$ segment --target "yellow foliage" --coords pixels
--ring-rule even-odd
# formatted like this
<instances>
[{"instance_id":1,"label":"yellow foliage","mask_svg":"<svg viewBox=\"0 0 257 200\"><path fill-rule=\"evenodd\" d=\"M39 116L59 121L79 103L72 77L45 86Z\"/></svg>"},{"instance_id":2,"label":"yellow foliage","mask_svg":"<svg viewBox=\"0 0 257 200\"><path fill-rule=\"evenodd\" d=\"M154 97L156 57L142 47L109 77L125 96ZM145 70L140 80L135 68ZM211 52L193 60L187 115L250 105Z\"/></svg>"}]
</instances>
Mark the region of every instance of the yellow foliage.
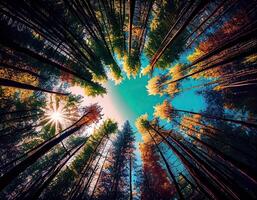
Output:
<instances>
[{"instance_id":1,"label":"yellow foliage","mask_svg":"<svg viewBox=\"0 0 257 200\"><path fill-rule=\"evenodd\" d=\"M0 77L3 78L15 81L26 84L37 86L39 82L37 77L35 77L27 73L17 73L17 71L6 69L2 68L4 69L0 69ZM2 87L3 91L3 97L11 98L16 94L18 94L21 101L22 102L26 101L29 97L33 95L33 91L32 90L28 90L11 87Z\"/></svg>"},{"instance_id":2,"label":"yellow foliage","mask_svg":"<svg viewBox=\"0 0 257 200\"><path fill-rule=\"evenodd\" d=\"M107 77L105 76L98 76L94 74L93 75L92 81L93 80L95 82L102 83L106 83L107 81Z\"/></svg>"},{"instance_id":3,"label":"yellow foliage","mask_svg":"<svg viewBox=\"0 0 257 200\"><path fill-rule=\"evenodd\" d=\"M187 57L187 59L191 62L193 62L204 54L205 53L198 48L195 48L195 50L192 54Z\"/></svg>"},{"instance_id":4,"label":"yellow foliage","mask_svg":"<svg viewBox=\"0 0 257 200\"><path fill-rule=\"evenodd\" d=\"M177 83L170 83L172 84L168 84L167 88L163 91L166 92L170 97L174 97L175 94L180 92L180 88L179 90L178 85Z\"/></svg>"},{"instance_id":5,"label":"yellow foliage","mask_svg":"<svg viewBox=\"0 0 257 200\"><path fill-rule=\"evenodd\" d=\"M169 73L172 77L173 81L174 80L181 78L183 76L182 71L181 73L182 67L184 65L177 63L179 64L177 64L172 67L171 68L169 71Z\"/></svg>"},{"instance_id":6,"label":"yellow foliage","mask_svg":"<svg viewBox=\"0 0 257 200\"><path fill-rule=\"evenodd\" d=\"M123 78L120 74L120 76L112 70L110 70L110 75L114 81L115 83L115 85L117 85L121 83L123 79Z\"/></svg>"},{"instance_id":7,"label":"yellow foliage","mask_svg":"<svg viewBox=\"0 0 257 200\"><path fill-rule=\"evenodd\" d=\"M169 75L172 76L172 80L176 80L182 77L183 75L181 71L183 65L181 64L177 64L173 66L169 71ZM173 95L177 93L180 91L178 87L178 83L177 82L173 83L167 84L167 86L165 90L163 91L165 92L171 96L171 97L175 96Z\"/></svg>"},{"instance_id":8,"label":"yellow foliage","mask_svg":"<svg viewBox=\"0 0 257 200\"><path fill-rule=\"evenodd\" d=\"M159 21L157 16L155 14L155 16L152 20L150 26L151 31L152 31L156 30L159 25Z\"/></svg>"},{"instance_id":9,"label":"yellow foliage","mask_svg":"<svg viewBox=\"0 0 257 200\"><path fill-rule=\"evenodd\" d=\"M148 141L149 134L148 133L149 130L147 125L148 121L148 116L149 115L146 114L142 115L136 119L135 124L135 125L137 129L141 134L143 138L143 139L145 142Z\"/></svg>"},{"instance_id":10,"label":"yellow foliage","mask_svg":"<svg viewBox=\"0 0 257 200\"><path fill-rule=\"evenodd\" d=\"M156 76L152 78L148 81L148 83L146 87L149 95L156 95L158 94L162 96L163 94L161 90L161 78L160 76Z\"/></svg>"},{"instance_id":11,"label":"yellow foliage","mask_svg":"<svg viewBox=\"0 0 257 200\"><path fill-rule=\"evenodd\" d=\"M154 115L155 117L159 117L161 119L165 119L169 121L171 120L172 111L173 111L172 107L168 100L164 100L163 103L159 104L157 104L154 108L155 112L154 110Z\"/></svg>"},{"instance_id":12,"label":"yellow foliage","mask_svg":"<svg viewBox=\"0 0 257 200\"><path fill-rule=\"evenodd\" d=\"M257 54L253 54L249 56L245 58L245 59L243 63L247 64L248 63L256 63L257 61Z\"/></svg>"},{"instance_id":13,"label":"yellow foliage","mask_svg":"<svg viewBox=\"0 0 257 200\"><path fill-rule=\"evenodd\" d=\"M152 68L151 65L149 65L141 70L141 74L144 76L148 74L150 74Z\"/></svg>"},{"instance_id":14,"label":"yellow foliage","mask_svg":"<svg viewBox=\"0 0 257 200\"><path fill-rule=\"evenodd\" d=\"M193 135L198 138L200 139L202 134L205 131L200 127L199 131L197 127L199 127L199 123L201 119L201 116L199 115L193 115L191 116L186 116L182 117L181 122L181 124L180 129L186 131L189 135ZM201 132L201 134L196 132L197 131Z\"/></svg>"},{"instance_id":15,"label":"yellow foliage","mask_svg":"<svg viewBox=\"0 0 257 200\"><path fill-rule=\"evenodd\" d=\"M212 89L215 91L222 91L220 90L224 89L224 87L220 85L217 86Z\"/></svg>"},{"instance_id":16,"label":"yellow foliage","mask_svg":"<svg viewBox=\"0 0 257 200\"><path fill-rule=\"evenodd\" d=\"M123 64L123 68L125 72L126 73L128 78L132 77L131 76L135 78L137 75L140 69L140 64L138 64L135 66L131 66L129 62L129 57L126 55L124 55Z\"/></svg>"},{"instance_id":17,"label":"yellow foliage","mask_svg":"<svg viewBox=\"0 0 257 200\"><path fill-rule=\"evenodd\" d=\"M218 66L218 67L198 73L194 74L196 75L190 76L195 79L206 78L218 78L222 75L223 71L222 73L222 67ZM206 68L205 64L199 64L194 66L196 67L192 69L188 72L190 73L193 73L198 71L204 68Z\"/></svg>"}]
</instances>

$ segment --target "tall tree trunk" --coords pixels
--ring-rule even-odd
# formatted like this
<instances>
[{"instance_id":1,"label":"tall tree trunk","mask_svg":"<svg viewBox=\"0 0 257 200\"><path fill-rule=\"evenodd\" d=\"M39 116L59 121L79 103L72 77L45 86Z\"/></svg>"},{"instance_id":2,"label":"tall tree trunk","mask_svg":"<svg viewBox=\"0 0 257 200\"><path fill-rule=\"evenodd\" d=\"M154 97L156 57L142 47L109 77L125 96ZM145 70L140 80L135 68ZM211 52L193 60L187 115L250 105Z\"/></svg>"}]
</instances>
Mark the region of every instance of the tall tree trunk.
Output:
<instances>
[{"instance_id":1,"label":"tall tree trunk","mask_svg":"<svg viewBox=\"0 0 257 200\"><path fill-rule=\"evenodd\" d=\"M222 191L228 194L232 197L239 200L241 195L242 194L238 194L229 187L224 182L223 178L220 176L212 169L197 155L191 150L183 143L177 139L171 134L169 134L170 137L172 141L188 155L192 160L193 161L202 169L204 173L210 177L213 182L219 186ZM172 146L170 142L160 133L157 134L170 146Z\"/></svg>"},{"instance_id":2,"label":"tall tree trunk","mask_svg":"<svg viewBox=\"0 0 257 200\"><path fill-rule=\"evenodd\" d=\"M151 60L151 62L150 64L152 68L153 70L153 68L156 63L166 50L171 43L176 39L183 30L187 27L191 20L195 19L194 18L198 13L209 1L210 0L202 0L198 3L199 4L195 6L193 10L188 17L182 24L179 28L172 36L165 44L161 45L161 49L157 55L155 54Z\"/></svg>"},{"instance_id":3,"label":"tall tree trunk","mask_svg":"<svg viewBox=\"0 0 257 200\"><path fill-rule=\"evenodd\" d=\"M224 199L224 194L219 191L206 177L206 176L201 175L204 174L196 167L190 162L189 162L184 153L179 153L181 152L177 150L174 145L167 140L160 132L151 125L150 124L150 128L159 136L163 139L163 140L172 150L180 159L187 169L191 175L198 183L201 186L202 190L209 198L214 199ZM184 150L182 147L182 151L184 152Z\"/></svg>"},{"instance_id":4,"label":"tall tree trunk","mask_svg":"<svg viewBox=\"0 0 257 200\"><path fill-rule=\"evenodd\" d=\"M22 89L35 91L39 91L53 94L65 96L69 95L69 93L62 93L49 90L38 87L35 86L22 83L11 80L6 79L2 78L0 78L0 85L3 86L12 87Z\"/></svg>"},{"instance_id":5,"label":"tall tree trunk","mask_svg":"<svg viewBox=\"0 0 257 200\"><path fill-rule=\"evenodd\" d=\"M184 113L197 115L201 116L205 118L217 120L228 122L239 124L240 124L244 126L250 127L257 128L257 124L252 123L239 120L230 119L216 116L204 114L203 113L199 113L191 111L176 109L173 108L173 111L176 112L180 112Z\"/></svg>"},{"instance_id":6,"label":"tall tree trunk","mask_svg":"<svg viewBox=\"0 0 257 200\"><path fill-rule=\"evenodd\" d=\"M76 198L78 194L78 192L82 186L81 184L83 184L83 179L84 179L87 172L89 168L92 161L94 160L96 152L97 152L99 147L106 136L105 134L99 141L96 145L93 151L88 160L85 164L84 168L82 170L80 178L79 176L76 182L73 186L69 195L68 200L71 200Z\"/></svg>"},{"instance_id":7,"label":"tall tree trunk","mask_svg":"<svg viewBox=\"0 0 257 200\"><path fill-rule=\"evenodd\" d=\"M192 135L187 133L187 131L185 131L185 134L192 138L196 141L202 145L206 148L213 153L224 162L228 164L233 170L238 171L241 175L245 176L245 177L256 185L257 185L256 176L256 175L253 170L250 169L242 163L241 163L226 155L214 147L203 141ZM200 133L199 131L192 129L180 123L175 121L177 124L183 127L196 133Z\"/></svg>"},{"instance_id":8,"label":"tall tree trunk","mask_svg":"<svg viewBox=\"0 0 257 200\"><path fill-rule=\"evenodd\" d=\"M106 148L107 142L108 144L108 139L107 139L103 147L102 151L101 151L98 159L90 175L87 180L87 181L84 186L84 187L80 189L83 189L79 192L78 199L83 199L83 197L84 193L88 190L88 186L89 187L93 177L96 171L100 161ZM107 151L107 155L109 150L109 148Z\"/></svg>"},{"instance_id":9,"label":"tall tree trunk","mask_svg":"<svg viewBox=\"0 0 257 200\"><path fill-rule=\"evenodd\" d=\"M128 51L130 57L131 53L131 49L132 35L133 18L134 17L135 1L136 0L129 0L129 32Z\"/></svg>"},{"instance_id":10,"label":"tall tree trunk","mask_svg":"<svg viewBox=\"0 0 257 200\"><path fill-rule=\"evenodd\" d=\"M101 177L103 170L107 157L108 154L106 155L100 170L98 177L92 192L90 196L89 200L93 199L95 191L96 191L98 183Z\"/></svg>"},{"instance_id":11,"label":"tall tree trunk","mask_svg":"<svg viewBox=\"0 0 257 200\"><path fill-rule=\"evenodd\" d=\"M178 193L179 199L183 200L184 198L179 187L179 185L174 174L173 173L170 167L168 162L160 149L157 143L152 135L148 129L148 132L151 138L154 142L156 147L162 158L168 171L170 176L171 176L173 184L175 185L176 192Z\"/></svg>"},{"instance_id":12,"label":"tall tree trunk","mask_svg":"<svg viewBox=\"0 0 257 200\"><path fill-rule=\"evenodd\" d=\"M6 68L7 69L11 69L15 71L20 71L18 72L26 73L41 79L44 80L46 80L46 78L32 71L26 69L20 68L16 66L9 64L0 62L0 67Z\"/></svg>"},{"instance_id":13,"label":"tall tree trunk","mask_svg":"<svg viewBox=\"0 0 257 200\"><path fill-rule=\"evenodd\" d=\"M132 200L133 200L133 196L132 181L132 159L130 155L129 162L129 186L130 190L129 188L130 192L130 196L129 199Z\"/></svg>"},{"instance_id":14,"label":"tall tree trunk","mask_svg":"<svg viewBox=\"0 0 257 200\"><path fill-rule=\"evenodd\" d=\"M225 50L230 48L236 45L241 44L245 42L250 41L255 38L256 34L257 34L257 30L256 26L257 22L253 22L255 23L245 25L241 30L226 41L223 42L218 45L213 49L207 53L202 56L191 63L183 67L183 71L187 70L199 63L212 57L213 56L218 54ZM184 77L180 79L179 80L185 79L184 78ZM252 50L253 52L253 53L257 51ZM173 81L169 83L175 82L176 81Z\"/></svg>"},{"instance_id":15,"label":"tall tree trunk","mask_svg":"<svg viewBox=\"0 0 257 200\"><path fill-rule=\"evenodd\" d=\"M53 137L42 145L39 145L39 148L35 149L30 155L2 176L0 178L0 191L2 190L10 183L22 172L28 167L34 163L40 158L44 155L52 148L63 140L77 131L85 124L87 124L87 125L91 123L90 121L83 121L85 116L90 113L88 113L85 115L68 129L64 131L57 135L58 137L55 136Z\"/></svg>"},{"instance_id":16,"label":"tall tree trunk","mask_svg":"<svg viewBox=\"0 0 257 200\"><path fill-rule=\"evenodd\" d=\"M50 183L56 176L67 163L79 150L83 147L87 140L80 145L67 154L69 154L69 156L65 159L59 162L57 167L54 170L50 176L46 179L42 185L38 188L37 189L30 198L30 199L35 200L39 199L39 198L41 194L47 187Z\"/></svg>"}]
</instances>

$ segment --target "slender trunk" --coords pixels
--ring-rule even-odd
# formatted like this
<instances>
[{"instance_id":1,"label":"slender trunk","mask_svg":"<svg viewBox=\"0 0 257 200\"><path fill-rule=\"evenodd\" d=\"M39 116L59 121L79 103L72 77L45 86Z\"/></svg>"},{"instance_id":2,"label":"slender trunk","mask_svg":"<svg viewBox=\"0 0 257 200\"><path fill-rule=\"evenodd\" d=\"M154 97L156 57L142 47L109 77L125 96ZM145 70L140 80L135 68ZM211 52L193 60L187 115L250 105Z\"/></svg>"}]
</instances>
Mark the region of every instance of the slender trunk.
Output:
<instances>
[{"instance_id":1,"label":"slender trunk","mask_svg":"<svg viewBox=\"0 0 257 200\"><path fill-rule=\"evenodd\" d=\"M129 163L129 171L130 169L129 174L129 184L130 182L129 186L130 190L130 195L129 200L132 200L133 199L133 195L132 182L132 159L130 154Z\"/></svg>"},{"instance_id":2,"label":"slender trunk","mask_svg":"<svg viewBox=\"0 0 257 200\"><path fill-rule=\"evenodd\" d=\"M244 42L251 41L249 40L254 39L257 33L257 28L255 27L257 22L254 22L254 23L246 25L245 26L241 31L236 34L226 41L218 45L212 50L202 56L191 63L183 67L183 71L190 69L190 68L199 63L212 57L213 56L218 54L225 50L230 48L236 45L241 44ZM182 78L176 80L176 81L184 79L184 77ZM173 81L169 83L176 82L174 81ZM190 77L192 75L191 73Z\"/></svg>"},{"instance_id":3,"label":"slender trunk","mask_svg":"<svg viewBox=\"0 0 257 200\"><path fill-rule=\"evenodd\" d=\"M190 37L200 29L202 25L203 25L208 21L216 14L221 10L222 7L223 9L223 5L227 2L226 1L222 1L215 9L207 18L206 16L206 19L201 22L195 29L195 30L190 33L184 41L186 42Z\"/></svg>"},{"instance_id":4,"label":"slender trunk","mask_svg":"<svg viewBox=\"0 0 257 200\"><path fill-rule=\"evenodd\" d=\"M82 123L79 122L85 117L85 115L68 129L64 131L60 132L63 134L57 134L57 135L53 137L42 145L39 145L39 148L37 148L26 158L2 176L0 178L0 191L2 190L10 183L22 172L28 168L26 167L28 167L34 163L40 158L53 148L56 145L72 134L79 130L84 124L92 123L88 121L86 121ZM60 137L55 137L58 136Z\"/></svg>"},{"instance_id":5,"label":"slender trunk","mask_svg":"<svg viewBox=\"0 0 257 200\"><path fill-rule=\"evenodd\" d=\"M88 79L88 77L81 76L81 75L77 73L72 71L64 66L62 66L62 65L35 52L34 51L27 48L23 47L16 43L9 41L0 39L0 42L5 46L12 49L30 56L31 57L37 60L42 62L43 63L50 65L64 72L72 75L79 78L92 85L97 85L90 80L92 79ZM3 37L2 35L0 38Z\"/></svg>"},{"instance_id":6,"label":"slender trunk","mask_svg":"<svg viewBox=\"0 0 257 200\"><path fill-rule=\"evenodd\" d=\"M172 179L173 184L175 185L176 191L178 193L179 199L183 200L184 198L179 187L179 185L174 174L173 173L170 167L168 162L163 154L154 138L150 132L149 130L148 132L151 138L154 142L156 147L162 158L168 171L170 176Z\"/></svg>"},{"instance_id":7,"label":"slender trunk","mask_svg":"<svg viewBox=\"0 0 257 200\"><path fill-rule=\"evenodd\" d=\"M47 79L46 78L32 71L26 69L20 68L10 64L4 63L1 62L0 65L1 67L14 70L14 71L18 71L24 73L26 73L41 79L43 80Z\"/></svg>"},{"instance_id":8,"label":"slender trunk","mask_svg":"<svg viewBox=\"0 0 257 200\"><path fill-rule=\"evenodd\" d=\"M96 171L98 166L99 166L99 163L103 155L104 151L106 148L106 146L108 142L108 139L105 143L101 153L100 154L98 159L90 175L87 180L86 184L85 185L83 189L82 187L82 191L79 192L78 200L79 199L83 199L83 197L84 193L88 190L88 186L89 187L93 177ZM107 152L107 154L109 150L108 148Z\"/></svg>"},{"instance_id":9,"label":"slender trunk","mask_svg":"<svg viewBox=\"0 0 257 200\"><path fill-rule=\"evenodd\" d=\"M97 188L98 183L101 177L103 170L107 157L108 154L106 154L105 158L101 167L100 172L98 176L97 180L94 187L89 199L89 200L93 199L94 194Z\"/></svg>"},{"instance_id":10,"label":"slender trunk","mask_svg":"<svg viewBox=\"0 0 257 200\"><path fill-rule=\"evenodd\" d=\"M161 47L166 44L167 40L171 34L174 29L185 14L189 10L193 3L193 1L190 1L187 6L182 9L179 15L177 20L176 21L172 26L168 32L163 39L160 46L156 52L155 53L151 61L151 63L156 61L154 60L158 57L157 56L161 51L162 50ZM153 71L153 69L154 65L152 65L151 71Z\"/></svg>"},{"instance_id":11,"label":"slender trunk","mask_svg":"<svg viewBox=\"0 0 257 200\"><path fill-rule=\"evenodd\" d=\"M206 177L207 176L203 176L202 173L199 168L196 167L190 162L188 160L185 156L184 147L183 149L182 147L181 149L184 153L180 153L171 142L170 142L157 130L151 125L150 124L150 128L155 131L156 134L160 136L163 140L172 150L180 159L187 169L193 178L197 181L199 185L201 185L202 190L206 195L212 199L222 199L224 198L224 194L219 191Z\"/></svg>"},{"instance_id":12,"label":"slender trunk","mask_svg":"<svg viewBox=\"0 0 257 200\"><path fill-rule=\"evenodd\" d=\"M41 188L52 175L55 170L64 162L66 157L72 154L70 153L79 146L76 146L71 149L65 152L61 157L61 158L54 162L54 160L50 166L50 167L44 174L44 170L38 177L32 179L33 181L33 183L29 185L26 186L22 191L18 199L32 199L34 194ZM86 142L82 143L85 144L85 143Z\"/></svg>"},{"instance_id":13,"label":"slender trunk","mask_svg":"<svg viewBox=\"0 0 257 200\"><path fill-rule=\"evenodd\" d=\"M9 115L15 114L19 114L29 112L36 111L40 111L42 110L38 109L34 108L36 109L27 109L19 110L4 112L0 112L0 116L8 115L11 114Z\"/></svg>"},{"instance_id":14,"label":"slender trunk","mask_svg":"<svg viewBox=\"0 0 257 200\"><path fill-rule=\"evenodd\" d=\"M188 156L204 171L204 173L210 177L212 181L216 183L220 188L223 192L226 192L232 197L239 200L240 199L238 195L238 194L233 191L225 184L223 179L221 178L223 177L218 176L218 174L207 165L206 164L199 156L194 153L183 143L175 138L173 135L169 134L172 141L182 149L183 149ZM163 140L164 139L169 145L170 143L163 135L159 133L159 134Z\"/></svg>"},{"instance_id":15,"label":"slender trunk","mask_svg":"<svg viewBox=\"0 0 257 200\"><path fill-rule=\"evenodd\" d=\"M0 85L3 86L12 87L22 89L35 91L39 91L53 94L65 96L69 95L69 93L62 93L49 90L45 89L35 86L22 83L11 80L6 79L2 78L0 78Z\"/></svg>"},{"instance_id":16,"label":"slender trunk","mask_svg":"<svg viewBox=\"0 0 257 200\"><path fill-rule=\"evenodd\" d=\"M190 22L190 21L194 19L194 18L198 13L209 1L210 0L201 0L198 4L193 10L190 14L188 18L185 20L181 26L164 45L160 51L157 55L155 54L152 59L150 65L151 63L152 68L152 70L154 66L159 59L163 54L168 47L179 35L187 26Z\"/></svg>"},{"instance_id":17,"label":"slender trunk","mask_svg":"<svg viewBox=\"0 0 257 200\"><path fill-rule=\"evenodd\" d=\"M132 34L133 18L134 14L135 4L135 0L129 0L129 34L128 49L129 51L128 52L130 57L131 53L131 48Z\"/></svg>"},{"instance_id":18,"label":"slender trunk","mask_svg":"<svg viewBox=\"0 0 257 200\"><path fill-rule=\"evenodd\" d=\"M239 120L230 119L216 116L204 114L191 111L182 110L178 109L174 109L173 107L173 111L176 112L180 112L190 114L199 115L205 118L217 120L228 122L239 124L240 124L244 126L250 127L257 128L257 124L252 123Z\"/></svg>"},{"instance_id":19,"label":"slender trunk","mask_svg":"<svg viewBox=\"0 0 257 200\"><path fill-rule=\"evenodd\" d=\"M241 163L226 155L217 149L213 147L207 143L190 134L187 133L187 131L185 131L185 134L192 138L213 153L225 163L231 167L229 168L231 168L238 172L256 185L257 185L257 182L256 175L253 170L250 169L242 163ZM201 133L195 130L183 125L180 123L175 121L177 124L194 132L199 133Z\"/></svg>"},{"instance_id":20,"label":"slender trunk","mask_svg":"<svg viewBox=\"0 0 257 200\"><path fill-rule=\"evenodd\" d=\"M80 145L73 150L71 151L73 152L68 153L69 155L65 160L60 162L60 163L50 176L46 179L42 185L38 188L37 189L31 197L30 199L35 200L36 200L40 197L41 193L45 190L50 183L56 176L67 163L84 145L86 142L86 141Z\"/></svg>"},{"instance_id":21,"label":"slender trunk","mask_svg":"<svg viewBox=\"0 0 257 200\"><path fill-rule=\"evenodd\" d=\"M95 157L94 157L100 145L106 136L105 134L99 141L96 145L93 151L88 160L85 164L84 168L82 170L81 175L74 185L73 186L69 195L68 200L70 200L76 198L76 195L78 195L78 191L79 191L81 187L81 184L83 184L84 175L85 176L87 171L90 166L91 163Z\"/></svg>"},{"instance_id":22,"label":"slender trunk","mask_svg":"<svg viewBox=\"0 0 257 200\"><path fill-rule=\"evenodd\" d=\"M224 138L228 137L230 140L234 139L234 137L227 134L222 130L212 127L207 125L190 119L186 119L187 121L192 122L202 127L205 132L205 136L212 139L213 140L217 141L223 145L227 145L232 149L238 152L238 153L242 153L245 156L249 156L247 157L252 158L252 155L247 152L243 151L242 148L238 148L230 143L228 143L224 142ZM218 132L218 135L216 135L212 132L215 131L215 133ZM246 142L248 145L249 141L247 140L243 141ZM221 138L220 140L217 136L220 136ZM211 131L212 129L213 131Z\"/></svg>"}]
</instances>

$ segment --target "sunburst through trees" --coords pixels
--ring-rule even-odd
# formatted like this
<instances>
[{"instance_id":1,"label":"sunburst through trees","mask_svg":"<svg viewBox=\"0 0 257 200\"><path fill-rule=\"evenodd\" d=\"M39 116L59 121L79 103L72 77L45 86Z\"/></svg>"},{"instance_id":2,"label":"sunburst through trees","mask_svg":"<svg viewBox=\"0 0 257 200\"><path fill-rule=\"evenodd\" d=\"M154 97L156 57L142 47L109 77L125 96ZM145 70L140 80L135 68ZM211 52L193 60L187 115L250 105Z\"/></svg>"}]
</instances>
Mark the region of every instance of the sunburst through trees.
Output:
<instances>
[{"instance_id":1,"label":"sunburst through trees","mask_svg":"<svg viewBox=\"0 0 257 200\"><path fill-rule=\"evenodd\" d=\"M39 200L166 200L210 200L257 199L257 63L257 0L79 0L0 0L0 199Z\"/></svg>"}]
</instances>

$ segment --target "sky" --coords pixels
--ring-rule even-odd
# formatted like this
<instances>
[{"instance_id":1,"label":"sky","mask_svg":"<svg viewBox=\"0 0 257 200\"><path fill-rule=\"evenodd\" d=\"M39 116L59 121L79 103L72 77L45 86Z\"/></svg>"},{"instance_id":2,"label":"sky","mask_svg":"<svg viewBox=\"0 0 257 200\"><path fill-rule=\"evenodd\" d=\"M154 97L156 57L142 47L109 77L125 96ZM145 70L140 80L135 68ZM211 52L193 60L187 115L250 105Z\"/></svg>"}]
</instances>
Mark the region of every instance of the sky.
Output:
<instances>
[{"instance_id":1,"label":"sky","mask_svg":"<svg viewBox=\"0 0 257 200\"><path fill-rule=\"evenodd\" d=\"M102 85L107 89L107 94L102 96L92 97L85 96L83 89L81 87L77 86L71 88L71 93L84 96L82 104L86 106L92 104L97 103L103 108L102 112L103 116L103 120L110 118L117 122L120 130L127 119L135 132L136 140L136 150L135 152L138 164L141 165L142 162L139 147L139 143L142 142L141 134L137 130L135 126L135 122L138 117L146 113L147 113L150 119L152 119L154 111L154 106L159 103L162 103L165 98L158 95L154 96L148 94L146 87L147 83L150 78L147 76L141 76L139 75L135 78L125 78L121 83L117 85L110 79L106 84ZM206 103L204 99L201 95L197 94L197 89L192 89L179 94L174 97L171 101L172 106L178 109L188 110L196 112L203 112L206 108ZM192 86L196 84L200 84L201 81L185 80L181 82L181 88L187 88ZM141 58L142 68L146 67L150 63L144 55ZM98 123L87 129L87 134L90 134L94 128L96 128L102 123ZM168 157L173 163L176 159L176 156L173 155ZM187 61L187 55L185 54L182 58L185 64ZM122 65L122 61L118 61L118 65ZM173 173L180 173L177 171ZM181 167L180 170L184 170Z\"/></svg>"},{"instance_id":2,"label":"sky","mask_svg":"<svg viewBox=\"0 0 257 200\"><path fill-rule=\"evenodd\" d=\"M164 97L148 95L146 87L149 76L138 76L135 78L125 78L119 85L115 85L113 81L109 81L104 85L107 90L107 94L103 96L93 97L89 97L84 95L83 89L78 86L72 87L71 90L73 94L77 94L84 96L83 105L89 105L94 103L98 103L103 109L103 119L109 118L113 119L118 122L120 129L126 120L128 120L136 132L136 128L134 124L136 119L143 114L148 113L150 120L154 111L154 106L159 103L163 103ZM196 90L190 90L177 95L171 102L174 107L178 109L191 110L191 111L200 112L206 108L206 104L203 97L199 95L197 95ZM189 87L195 84L199 83L199 81L186 80L182 82L182 87ZM143 67L145 67L150 63L143 54L141 62ZM140 134L136 134L137 141L140 141ZM186 55L182 56L182 58L186 63ZM121 61L118 61L119 65L123 65Z\"/></svg>"}]
</instances>

